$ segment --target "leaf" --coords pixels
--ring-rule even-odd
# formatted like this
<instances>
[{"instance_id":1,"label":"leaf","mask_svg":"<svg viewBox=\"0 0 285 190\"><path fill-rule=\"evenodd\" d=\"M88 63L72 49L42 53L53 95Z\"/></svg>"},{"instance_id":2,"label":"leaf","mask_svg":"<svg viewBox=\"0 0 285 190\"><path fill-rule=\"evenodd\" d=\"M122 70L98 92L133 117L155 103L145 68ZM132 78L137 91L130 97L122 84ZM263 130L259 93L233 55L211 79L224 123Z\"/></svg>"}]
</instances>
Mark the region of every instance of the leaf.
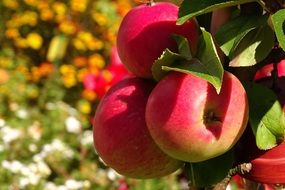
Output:
<instances>
[{"instance_id":1,"label":"leaf","mask_svg":"<svg viewBox=\"0 0 285 190\"><path fill-rule=\"evenodd\" d=\"M246 16L239 16L222 26L218 31L215 36L215 38L220 47L225 54L225 55L229 56L235 50L238 45L246 35L247 34L251 31L258 27L266 24L267 23L268 15L263 15L265 16L254 16L250 17Z\"/></svg>"},{"instance_id":2,"label":"leaf","mask_svg":"<svg viewBox=\"0 0 285 190\"><path fill-rule=\"evenodd\" d=\"M216 88L217 93L219 93L221 88L223 75L224 71L223 67L218 55L215 44L211 35L209 32L205 31L205 29L201 28L202 34L199 39L198 43L197 54L196 56L198 60L202 63L205 68L205 72L212 76L211 80L207 80Z\"/></svg>"},{"instance_id":3,"label":"leaf","mask_svg":"<svg viewBox=\"0 0 285 190\"><path fill-rule=\"evenodd\" d=\"M274 33L271 28L267 25L265 25L252 30L246 34L238 45L235 49L231 57L230 66L235 67L248 66L252 66L266 58L267 56L270 52L271 51L274 44L274 37L275 39Z\"/></svg>"},{"instance_id":4,"label":"leaf","mask_svg":"<svg viewBox=\"0 0 285 190\"><path fill-rule=\"evenodd\" d=\"M251 83L247 83L245 86L247 93L249 101L249 121L253 131L256 137L256 143L258 147L263 150L269 149L277 145L281 140L282 142L284 137L285 121L284 114L280 104L275 93L270 89L259 84Z\"/></svg>"},{"instance_id":5,"label":"leaf","mask_svg":"<svg viewBox=\"0 0 285 190\"><path fill-rule=\"evenodd\" d=\"M229 151L228 151L224 154L220 156L201 162L193 163L186 163L185 168L186 173L187 172L188 177L191 186L200 187L208 187L213 185L223 180L227 175L233 164L234 160L233 151L231 150Z\"/></svg>"},{"instance_id":6,"label":"leaf","mask_svg":"<svg viewBox=\"0 0 285 190\"><path fill-rule=\"evenodd\" d=\"M223 72L224 72L223 67L218 56L212 37L210 33L201 28L202 34L199 39L196 57L193 59L190 53L189 55L190 49L186 39L176 37L176 41L178 42L178 47L179 53L174 53L167 49L164 52L160 58L153 63L152 70L153 76L156 80L160 80L166 73L165 71L176 71L194 75L203 79L206 80L213 85L219 94L222 84Z\"/></svg>"},{"instance_id":7,"label":"leaf","mask_svg":"<svg viewBox=\"0 0 285 190\"><path fill-rule=\"evenodd\" d=\"M285 9L281 9L283 10L280 10L274 14L272 15L272 19L273 27L274 27L278 42L280 43L280 45L285 52Z\"/></svg>"},{"instance_id":8,"label":"leaf","mask_svg":"<svg viewBox=\"0 0 285 190\"><path fill-rule=\"evenodd\" d=\"M173 52L168 49L166 49L160 57L156 60L152 66L152 72L153 78L157 81L158 81L163 78L166 74L166 72L162 70L162 66L169 66L175 62L179 61L177 60L181 60L185 59L184 57L178 54Z\"/></svg>"},{"instance_id":9,"label":"leaf","mask_svg":"<svg viewBox=\"0 0 285 190\"><path fill-rule=\"evenodd\" d=\"M58 35L53 37L49 45L48 51L47 54L47 60L51 62L56 62L64 57L68 43L68 38L64 35Z\"/></svg>"},{"instance_id":10,"label":"leaf","mask_svg":"<svg viewBox=\"0 0 285 190\"><path fill-rule=\"evenodd\" d=\"M191 60L192 59L191 50L189 46L189 43L186 37L185 39L183 36L177 35L173 35L173 37L175 40L178 46L178 51L179 55L183 57L187 60Z\"/></svg>"},{"instance_id":11,"label":"leaf","mask_svg":"<svg viewBox=\"0 0 285 190\"><path fill-rule=\"evenodd\" d=\"M233 6L250 2L254 2L256 0L202 0L204 1L198 0L184 0L180 7L179 12L179 17L177 21L177 24L182 24L193 17L204 14L210 12L211 12L216 9L226 7Z\"/></svg>"}]
</instances>

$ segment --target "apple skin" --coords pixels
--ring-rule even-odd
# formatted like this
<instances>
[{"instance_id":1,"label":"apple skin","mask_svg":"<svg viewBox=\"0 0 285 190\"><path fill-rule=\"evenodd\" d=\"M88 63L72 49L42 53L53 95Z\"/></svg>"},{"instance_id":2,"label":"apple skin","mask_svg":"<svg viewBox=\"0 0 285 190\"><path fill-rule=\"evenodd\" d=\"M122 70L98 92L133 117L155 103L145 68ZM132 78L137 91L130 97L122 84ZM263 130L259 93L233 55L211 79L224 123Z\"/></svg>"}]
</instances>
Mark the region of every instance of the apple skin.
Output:
<instances>
[{"instance_id":1,"label":"apple skin","mask_svg":"<svg viewBox=\"0 0 285 190\"><path fill-rule=\"evenodd\" d=\"M121 81L112 86L100 102L96 110L93 125L94 146L98 154L106 164L114 169L119 173L125 176L142 179L160 177L167 175L172 173L182 166L182 162L170 157L160 150L151 137L147 128L145 120L145 109L148 97L154 86L153 81L146 80L139 78L132 77Z\"/></svg>"},{"instance_id":2,"label":"apple skin","mask_svg":"<svg viewBox=\"0 0 285 190\"><path fill-rule=\"evenodd\" d=\"M240 81L232 74L226 71L224 74L222 87L219 96L211 84L204 80L189 74L174 72L170 73L158 83L152 92L148 100L146 110L146 121L150 132L154 140L163 151L169 155L177 159L190 162L198 162L207 160L218 156L229 150L238 140L244 131L248 120L248 101L246 93Z\"/></svg>"},{"instance_id":3,"label":"apple skin","mask_svg":"<svg viewBox=\"0 0 285 190\"><path fill-rule=\"evenodd\" d=\"M173 51L177 51L177 47L176 43L172 37L172 34L176 34L181 35L188 39L192 52L195 53L198 39L199 28L196 20L194 19L188 21L182 25L176 25L176 21L178 17L178 13L179 7L174 4L166 2L160 2L149 5L141 5L131 9L123 19L119 28L117 39L117 46L119 55L122 61L129 70L131 72L137 76L145 78L151 78L152 76L151 68L155 60L159 58L165 49L168 48Z\"/></svg>"},{"instance_id":4,"label":"apple skin","mask_svg":"<svg viewBox=\"0 0 285 190\"><path fill-rule=\"evenodd\" d=\"M252 164L252 168L249 173L246 173L240 176L245 178L259 183L274 184L285 184L285 140L277 146L271 149L267 150L260 150L257 146L255 142L255 137L249 125L246 130L240 139L235 148L236 159L237 164L246 163L250 162Z\"/></svg>"}]
</instances>

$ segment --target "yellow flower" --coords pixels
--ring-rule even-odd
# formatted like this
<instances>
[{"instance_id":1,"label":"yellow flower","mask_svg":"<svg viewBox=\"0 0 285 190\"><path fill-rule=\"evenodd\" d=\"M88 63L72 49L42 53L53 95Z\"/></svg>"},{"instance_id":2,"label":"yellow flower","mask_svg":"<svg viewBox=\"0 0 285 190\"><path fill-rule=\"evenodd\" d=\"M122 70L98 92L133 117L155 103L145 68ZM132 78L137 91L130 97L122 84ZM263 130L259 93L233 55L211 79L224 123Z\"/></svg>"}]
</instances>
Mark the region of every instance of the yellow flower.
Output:
<instances>
[{"instance_id":1,"label":"yellow flower","mask_svg":"<svg viewBox=\"0 0 285 190\"><path fill-rule=\"evenodd\" d=\"M93 39L87 42L86 43L87 46L89 50L93 51L96 50L102 49L104 44L103 43L103 42L95 38L93 38Z\"/></svg>"},{"instance_id":2,"label":"yellow flower","mask_svg":"<svg viewBox=\"0 0 285 190\"><path fill-rule=\"evenodd\" d=\"M84 12L86 9L88 2L88 0L71 0L71 10L78 12Z\"/></svg>"},{"instance_id":3,"label":"yellow flower","mask_svg":"<svg viewBox=\"0 0 285 190\"><path fill-rule=\"evenodd\" d=\"M79 102L77 108L78 106L78 110L82 113L85 114L89 114L91 111L91 106L89 102L87 101L82 100L82 101Z\"/></svg>"},{"instance_id":4,"label":"yellow flower","mask_svg":"<svg viewBox=\"0 0 285 190\"><path fill-rule=\"evenodd\" d=\"M71 75L75 73L75 69L73 65L69 65L65 64L61 66L60 67L60 73L63 75Z\"/></svg>"},{"instance_id":5,"label":"yellow flower","mask_svg":"<svg viewBox=\"0 0 285 190\"><path fill-rule=\"evenodd\" d=\"M96 67L100 69L101 69L105 66L105 62L103 57L99 54L96 53L96 54L91 55L89 58L89 65L92 67Z\"/></svg>"},{"instance_id":6,"label":"yellow flower","mask_svg":"<svg viewBox=\"0 0 285 190\"><path fill-rule=\"evenodd\" d=\"M28 5L33 6L37 6L38 2L39 4L38 0L24 0L24 2Z\"/></svg>"},{"instance_id":7,"label":"yellow flower","mask_svg":"<svg viewBox=\"0 0 285 190\"><path fill-rule=\"evenodd\" d=\"M42 46L43 40L41 36L37 33L29 33L27 36L27 42L28 46L32 48L33 49L40 49Z\"/></svg>"},{"instance_id":8,"label":"yellow flower","mask_svg":"<svg viewBox=\"0 0 285 190\"><path fill-rule=\"evenodd\" d=\"M66 75L62 77L64 86L68 88L70 88L76 85L77 82L75 76L73 75L68 75L70 76Z\"/></svg>"},{"instance_id":9,"label":"yellow flower","mask_svg":"<svg viewBox=\"0 0 285 190\"><path fill-rule=\"evenodd\" d=\"M40 12L40 17L43 21L47 21L52 20L54 16L53 12L49 9L42 9Z\"/></svg>"},{"instance_id":10,"label":"yellow flower","mask_svg":"<svg viewBox=\"0 0 285 190\"><path fill-rule=\"evenodd\" d=\"M97 99L97 95L94 91L86 89L84 89L82 93L82 97L89 101L95 101Z\"/></svg>"},{"instance_id":11,"label":"yellow flower","mask_svg":"<svg viewBox=\"0 0 285 190\"><path fill-rule=\"evenodd\" d=\"M89 73L87 69L88 68L83 68L79 70L77 74L77 77L78 81L82 82L83 81L85 76Z\"/></svg>"},{"instance_id":12,"label":"yellow flower","mask_svg":"<svg viewBox=\"0 0 285 190\"><path fill-rule=\"evenodd\" d=\"M36 12L32 11L25 11L21 16L21 24L24 25L26 24L31 26L35 26L37 24L38 16Z\"/></svg>"},{"instance_id":13,"label":"yellow flower","mask_svg":"<svg viewBox=\"0 0 285 190\"><path fill-rule=\"evenodd\" d=\"M22 48L27 48L28 46L27 40L26 39L21 37L16 37L18 38L15 38L14 42L17 47Z\"/></svg>"},{"instance_id":14,"label":"yellow flower","mask_svg":"<svg viewBox=\"0 0 285 190\"><path fill-rule=\"evenodd\" d=\"M65 15L66 13L67 8L65 4L60 2L54 2L52 6L52 7L54 11L57 15Z\"/></svg>"},{"instance_id":15,"label":"yellow flower","mask_svg":"<svg viewBox=\"0 0 285 190\"><path fill-rule=\"evenodd\" d=\"M71 21L67 20L63 20L63 22L62 20L59 26L59 28L63 33L68 34L74 34L76 31L76 25Z\"/></svg>"},{"instance_id":16,"label":"yellow flower","mask_svg":"<svg viewBox=\"0 0 285 190\"><path fill-rule=\"evenodd\" d=\"M87 49L83 41L77 38L73 39L73 46L78 50L85 51Z\"/></svg>"},{"instance_id":17,"label":"yellow flower","mask_svg":"<svg viewBox=\"0 0 285 190\"><path fill-rule=\"evenodd\" d=\"M100 13L96 12L95 11L92 15L93 20L99 24L97 25L104 26L108 24L108 20L106 16Z\"/></svg>"},{"instance_id":18,"label":"yellow flower","mask_svg":"<svg viewBox=\"0 0 285 190\"><path fill-rule=\"evenodd\" d=\"M18 8L19 6L19 4L17 0L3 0L3 5L9 8L14 10Z\"/></svg>"},{"instance_id":19,"label":"yellow flower","mask_svg":"<svg viewBox=\"0 0 285 190\"><path fill-rule=\"evenodd\" d=\"M19 32L17 28L8 28L5 32L5 36L9 39L13 39L20 36Z\"/></svg>"}]
</instances>

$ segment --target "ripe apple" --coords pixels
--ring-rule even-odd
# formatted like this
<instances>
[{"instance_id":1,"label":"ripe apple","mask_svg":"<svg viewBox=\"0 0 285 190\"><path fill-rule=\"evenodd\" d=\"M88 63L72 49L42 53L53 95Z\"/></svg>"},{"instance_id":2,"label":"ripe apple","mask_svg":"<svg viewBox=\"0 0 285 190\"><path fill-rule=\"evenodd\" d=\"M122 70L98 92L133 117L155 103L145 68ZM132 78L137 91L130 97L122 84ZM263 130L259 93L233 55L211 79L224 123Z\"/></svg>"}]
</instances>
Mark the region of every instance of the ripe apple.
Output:
<instances>
[{"instance_id":1,"label":"ripe apple","mask_svg":"<svg viewBox=\"0 0 285 190\"><path fill-rule=\"evenodd\" d=\"M178 17L178 12L179 8L174 4L167 2L159 2L145 5L141 5L131 9L123 19L119 28L117 39L117 46L119 55L122 61L131 72L137 76L145 78L151 78L152 76L151 67L155 60L158 59L165 49L168 48L173 51L177 51L177 45L171 35L176 34L181 35L188 39L191 49L195 54L198 37L199 28L195 19L190 20L182 25L176 25L176 21Z\"/></svg>"},{"instance_id":2,"label":"ripe apple","mask_svg":"<svg viewBox=\"0 0 285 190\"><path fill-rule=\"evenodd\" d=\"M248 102L246 93L240 81L232 74L226 71L224 75L220 94L217 94L213 86L209 83L202 79L189 74L185 74L177 72L170 73L158 83L152 92L148 100L146 110L146 121L150 132L153 138L158 145L164 152L173 157L184 161L195 162L203 161L221 155L230 149L237 141L242 134L247 124L248 118Z\"/></svg>"},{"instance_id":3,"label":"ripe apple","mask_svg":"<svg viewBox=\"0 0 285 190\"><path fill-rule=\"evenodd\" d=\"M275 184L285 184L285 140L274 148L267 150L261 150L257 147L254 135L249 125L245 132L237 144L236 151L237 156L236 157L238 163L246 162L250 162L252 165L252 170L248 173L242 176L246 178L260 183ZM277 86L273 89L276 93L285 113L285 60L281 60L277 65L277 71L278 69L277 77ZM271 63L266 65L256 72L254 79L257 82L271 88L273 87L273 80L272 75L273 67L273 63Z\"/></svg>"},{"instance_id":4,"label":"ripe apple","mask_svg":"<svg viewBox=\"0 0 285 190\"><path fill-rule=\"evenodd\" d=\"M93 126L94 144L98 154L106 164L114 169L119 173L126 176L134 178L151 178L164 176L173 172L182 166L182 162L170 157L160 150L151 137L147 128L145 120L145 109L148 97L154 86L154 82L147 80L133 77L125 79L112 86L100 102L98 106L95 114Z\"/></svg>"}]
</instances>

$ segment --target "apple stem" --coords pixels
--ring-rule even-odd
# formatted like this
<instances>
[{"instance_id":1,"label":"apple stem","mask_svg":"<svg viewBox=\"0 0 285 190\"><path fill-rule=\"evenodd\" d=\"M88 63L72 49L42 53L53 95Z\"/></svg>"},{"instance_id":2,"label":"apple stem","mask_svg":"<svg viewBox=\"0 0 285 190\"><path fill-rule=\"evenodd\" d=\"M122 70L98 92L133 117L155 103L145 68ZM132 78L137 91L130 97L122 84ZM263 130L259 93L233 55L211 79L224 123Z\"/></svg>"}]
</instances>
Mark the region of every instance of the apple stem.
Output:
<instances>
[{"instance_id":1,"label":"apple stem","mask_svg":"<svg viewBox=\"0 0 285 190\"><path fill-rule=\"evenodd\" d=\"M237 174L244 174L250 172L251 168L252 168L252 164L250 163L244 163L240 164L233 168L229 170L228 175L219 183L212 189L215 190L226 190L227 187L232 177Z\"/></svg>"}]
</instances>

